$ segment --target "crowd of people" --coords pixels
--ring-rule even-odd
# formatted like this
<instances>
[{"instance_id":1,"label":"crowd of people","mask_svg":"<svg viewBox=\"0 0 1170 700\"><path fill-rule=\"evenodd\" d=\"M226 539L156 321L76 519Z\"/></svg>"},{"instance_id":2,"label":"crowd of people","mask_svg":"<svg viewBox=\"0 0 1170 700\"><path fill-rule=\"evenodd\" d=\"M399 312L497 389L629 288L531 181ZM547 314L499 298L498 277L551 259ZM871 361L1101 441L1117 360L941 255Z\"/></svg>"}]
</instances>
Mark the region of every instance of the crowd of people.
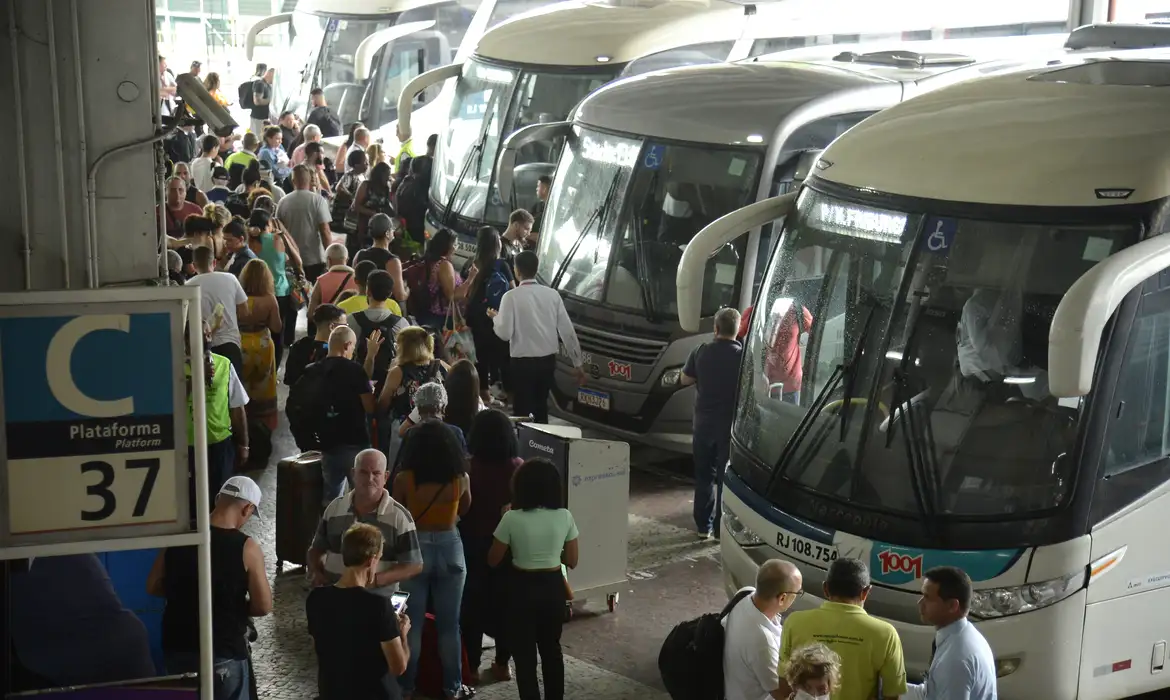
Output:
<instances>
[{"instance_id":1,"label":"crowd of people","mask_svg":"<svg viewBox=\"0 0 1170 700\"><path fill-rule=\"evenodd\" d=\"M177 127L166 141L170 172L160 221L171 281L201 288L212 540L216 698L254 698L254 682L247 656L252 617L269 613L272 597L259 546L239 528L260 509L261 489L240 471L267 466L278 421L277 382L290 387L284 414L299 448L320 452L323 510L305 562L314 589L307 602L308 631L318 648L320 698L410 698L422 682L419 666L424 628L436 637L443 697L470 697L478 683L485 633L497 641L490 673L498 681L510 680L513 661L522 700L538 699L537 658L544 666L544 697L563 698L564 673L559 642L565 603L571 596L564 571L577 565L577 528L564 504L560 473L550 461L518 459L515 419L544 421L557 353L563 344L582 378L580 345L558 294L536 282L535 217L518 209L503 234L487 226L478 232L475 258L455 264L455 234L445 229L428 236L424 228L434 136L425 154L388 156L360 123L352 126L335 160L323 156L321 138L341 133L319 89L306 125L288 112L271 123L272 69L260 64L250 82L240 87L241 105L251 110L250 130L240 138L197 134L192 127ZM167 599L163 642L169 671L193 671L199 643L193 553L176 550L160 553L148 590ZM308 333L297 339L297 318L303 309ZM218 88L218 76L208 74L205 85Z\"/></svg>"},{"instance_id":2,"label":"crowd of people","mask_svg":"<svg viewBox=\"0 0 1170 700\"><path fill-rule=\"evenodd\" d=\"M830 564L821 592L824 602L821 607L790 613L781 625L781 617L804 593L802 572L791 562L770 559L759 567L755 588L742 589L725 611L722 620L725 632L722 663L726 700L846 700L942 700L950 698L996 700L996 662L987 641L967 618L972 596L972 581L963 570L945 565L925 571L918 606L922 622L936 629L928 671L922 684L908 684L900 638L892 624L869 615L864 609L872 588L868 568L861 560L841 557Z\"/></svg>"}]
</instances>

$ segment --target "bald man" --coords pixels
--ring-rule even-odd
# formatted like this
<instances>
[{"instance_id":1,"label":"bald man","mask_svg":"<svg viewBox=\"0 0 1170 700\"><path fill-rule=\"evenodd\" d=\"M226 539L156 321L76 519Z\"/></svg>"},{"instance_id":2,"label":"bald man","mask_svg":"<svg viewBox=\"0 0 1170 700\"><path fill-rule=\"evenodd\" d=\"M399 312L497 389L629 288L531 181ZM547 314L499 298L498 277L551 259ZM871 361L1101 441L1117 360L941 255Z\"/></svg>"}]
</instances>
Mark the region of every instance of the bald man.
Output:
<instances>
[{"instance_id":1,"label":"bald man","mask_svg":"<svg viewBox=\"0 0 1170 700\"><path fill-rule=\"evenodd\" d=\"M327 357L307 367L298 384L313 376L321 376L326 380L320 383L323 395L319 399L324 408L317 431L320 445L325 486L323 496L326 505L344 493L347 480L359 452L371 446L367 425L367 417L374 411L375 401L369 379L361 365L352 359L356 343L356 336L348 326L342 325L333 329L329 336Z\"/></svg>"},{"instance_id":2,"label":"bald man","mask_svg":"<svg viewBox=\"0 0 1170 700\"><path fill-rule=\"evenodd\" d=\"M723 662L725 694L726 700L788 700L787 688L782 693L779 672L781 629L781 614L803 595L801 573L795 565L786 561L774 559L764 563L758 570L754 593L740 601L724 620L725 638Z\"/></svg>"}]
</instances>

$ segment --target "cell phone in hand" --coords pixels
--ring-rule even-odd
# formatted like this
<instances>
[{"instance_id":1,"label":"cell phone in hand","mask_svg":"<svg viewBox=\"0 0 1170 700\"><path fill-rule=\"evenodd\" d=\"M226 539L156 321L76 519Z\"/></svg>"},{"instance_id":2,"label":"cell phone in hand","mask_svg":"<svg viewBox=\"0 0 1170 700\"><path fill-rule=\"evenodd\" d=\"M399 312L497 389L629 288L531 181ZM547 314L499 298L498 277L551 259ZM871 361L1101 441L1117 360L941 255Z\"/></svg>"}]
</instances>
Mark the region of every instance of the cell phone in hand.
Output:
<instances>
[{"instance_id":1,"label":"cell phone in hand","mask_svg":"<svg viewBox=\"0 0 1170 700\"><path fill-rule=\"evenodd\" d=\"M403 614L406 608L406 604L409 597L409 593L401 592L394 592L391 597L392 606L396 614Z\"/></svg>"}]
</instances>

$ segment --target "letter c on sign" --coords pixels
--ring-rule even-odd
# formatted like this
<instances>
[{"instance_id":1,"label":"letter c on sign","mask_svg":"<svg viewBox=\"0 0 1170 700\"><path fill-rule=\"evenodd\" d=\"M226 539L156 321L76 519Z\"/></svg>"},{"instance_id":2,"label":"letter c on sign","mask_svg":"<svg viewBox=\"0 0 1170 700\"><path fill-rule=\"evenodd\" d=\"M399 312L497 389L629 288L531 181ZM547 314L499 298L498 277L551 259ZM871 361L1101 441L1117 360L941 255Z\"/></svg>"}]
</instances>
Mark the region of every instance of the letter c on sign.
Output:
<instances>
[{"instance_id":1,"label":"letter c on sign","mask_svg":"<svg viewBox=\"0 0 1170 700\"><path fill-rule=\"evenodd\" d=\"M99 400L86 395L77 386L71 373L71 361L75 347L89 333L100 330L114 330L129 333L130 315L122 314L80 316L66 323L54 336L49 345L46 360L46 374L50 390L56 399L66 408L80 415L92 417L107 418L130 414L135 410L132 396L113 400Z\"/></svg>"}]
</instances>

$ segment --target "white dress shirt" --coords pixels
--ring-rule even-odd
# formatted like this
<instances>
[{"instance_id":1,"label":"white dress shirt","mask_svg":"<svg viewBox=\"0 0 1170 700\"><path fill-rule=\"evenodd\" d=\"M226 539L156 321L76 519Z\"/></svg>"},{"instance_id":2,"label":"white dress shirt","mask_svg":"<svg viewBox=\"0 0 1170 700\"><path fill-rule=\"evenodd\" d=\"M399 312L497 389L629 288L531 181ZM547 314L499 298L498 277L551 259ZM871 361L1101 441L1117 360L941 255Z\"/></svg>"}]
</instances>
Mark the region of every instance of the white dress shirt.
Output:
<instances>
[{"instance_id":1,"label":"white dress shirt","mask_svg":"<svg viewBox=\"0 0 1170 700\"><path fill-rule=\"evenodd\" d=\"M510 356L514 358L543 357L558 354L559 342L563 344L574 367L581 367L583 363L582 351L573 326L558 292L533 280L524 280L515 288L506 292L501 299L500 307L494 319L494 329L497 336L510 343Z\"/></svg>"},{"instance_id":2,"label":"white dress shirt","mask_svg":"<svg viewBox=\"0 0 1170 700\"><path fill-rule=\"evenodd\" d=\"M924 683L909 686L906 694L901 696L907 700L997 700L996 670L994 656L985 638L965 617L936 631L934 655Z\"/></svg>"},{"instance_id":3,"label":"white dress shirt","mask_svg":"<svg viewBox=\"0 0 1170 700\"><path fill-rule=\"evenodd\" d=\"M779 688L779 668L782 630L779 618L774 619L765 616L756 606L750 594L738 603L724 620L725 638L723 658L725 700L772 700L771 692Z\"/></svg>"}]
</instances>

